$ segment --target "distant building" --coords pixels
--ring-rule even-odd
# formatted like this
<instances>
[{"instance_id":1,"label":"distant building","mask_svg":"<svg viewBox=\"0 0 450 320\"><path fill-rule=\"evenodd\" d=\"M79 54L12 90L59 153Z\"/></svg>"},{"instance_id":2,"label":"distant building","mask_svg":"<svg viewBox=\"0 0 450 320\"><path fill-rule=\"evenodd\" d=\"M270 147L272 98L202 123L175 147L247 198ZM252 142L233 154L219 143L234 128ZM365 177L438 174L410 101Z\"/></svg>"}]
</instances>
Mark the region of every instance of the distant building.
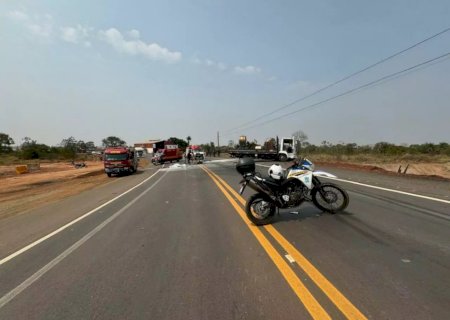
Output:
<instances>
[{"instance_id":1,"label":"distant building","mask_svg":"<svg viewBox=\"0 0 450 320\"><path fill-rule=\"evenodd\" d=\"M156 139L152 140L149 140L144 142L134 143L134 147L141 147L146 149L147 153L152 154L154 153L154 149L156 148L156 145L162 142L165 142L160 139Z\"/></svg>"}]
</instances>

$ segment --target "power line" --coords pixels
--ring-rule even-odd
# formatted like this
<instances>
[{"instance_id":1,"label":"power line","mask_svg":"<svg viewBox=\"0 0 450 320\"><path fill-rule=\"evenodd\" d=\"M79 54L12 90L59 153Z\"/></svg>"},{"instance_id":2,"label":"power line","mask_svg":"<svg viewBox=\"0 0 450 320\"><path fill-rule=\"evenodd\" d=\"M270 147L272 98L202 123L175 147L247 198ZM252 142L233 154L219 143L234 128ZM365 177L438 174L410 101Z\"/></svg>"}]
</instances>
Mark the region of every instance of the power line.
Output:
<instances>
[{"instance_id":1,"label":"power line","mask_svg":"<svg viewBox=\"0 0 450 320\"><path fill-rule=\"evenodd\" d=\"M234 130L244 127L249 124L271 115L277 112L287 108L297 103L307 99L336 85L368 70L389 60L424 43L445 33L450 31L450 27L435 34L412 45L406 48L376 62L360 70L346 76L334 82L311 93L307 95L295 100L272 111L268 113L262 115L258 117L251 121L249 121L238 126L225 131L228 133Z\"/></svg>"},{"instance_id":2,"label":"power line","mask_svg":"<svg viewBox=\"0 0 450 320\"><path fill-rule=\"evenodd\" d=\"M407 68L393 73L380 78L360 86L349 90L337 95L332 97L310 105L304 107L282 115L277 117L255 125L244 128L240 130L247 130L264 125L268 123L272 122L293 114L313 108L330 101L352 93L359 90L363 89L382 82L399 76L414 70L420 67L430 64L446 57L450 56L450 51L444 54Z\"/></svg>"}]
</instances>

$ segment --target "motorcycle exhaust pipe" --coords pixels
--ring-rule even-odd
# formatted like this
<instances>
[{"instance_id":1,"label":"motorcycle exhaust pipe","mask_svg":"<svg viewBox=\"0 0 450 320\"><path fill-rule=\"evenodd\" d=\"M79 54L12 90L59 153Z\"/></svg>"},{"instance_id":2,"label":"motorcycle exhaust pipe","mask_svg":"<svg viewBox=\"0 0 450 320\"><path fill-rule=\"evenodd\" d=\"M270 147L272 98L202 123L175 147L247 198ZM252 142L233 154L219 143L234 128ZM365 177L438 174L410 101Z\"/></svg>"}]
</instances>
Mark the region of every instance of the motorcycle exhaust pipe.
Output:
<instances>
[{"instance_id":1,"label":"motorcycle exhaust pipe","mask_svg":"<svg viewBox=\"0 0 450 320\"><path fill-rule=\"evenodd\" d=\"M273 193L269 190L264 188L259 184L252 179L249 179L248 182L248 186L254 190L258 192L262 193L266 195L271 199L274 201L276 201L276 197L274 197Z\"/></svg>"}]
</instances>

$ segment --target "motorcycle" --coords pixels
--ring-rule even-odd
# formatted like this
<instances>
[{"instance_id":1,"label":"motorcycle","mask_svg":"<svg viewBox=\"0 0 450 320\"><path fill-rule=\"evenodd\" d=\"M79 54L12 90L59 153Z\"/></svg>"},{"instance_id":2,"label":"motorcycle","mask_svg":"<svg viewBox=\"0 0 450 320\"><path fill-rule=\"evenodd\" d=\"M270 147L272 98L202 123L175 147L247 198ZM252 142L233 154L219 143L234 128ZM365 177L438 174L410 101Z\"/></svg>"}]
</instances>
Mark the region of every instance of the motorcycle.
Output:
<instances>
[{"instance_id":1,"label":"motorcycle","mask_svg":"<svg viewBox=\"0 0 450 320\"><path fill-rule=\"evenodd\" d=\"M247 201L245 211L249 220L258 226L268 224L271 222L275 214L276 210L297 207L306 201L310 201L319 209L333 214L346 208L349 203L349 197L346 191L337 185L332 183L323 183L318 179L321 177L336 178L336 176L323 171L314 171L314 164L306 158L295 160L291 166L285 169L276 164L269 167L269 178L263 178L260 173L255 171L255 161L251 158L240 158L235 168L243 177L240 183L241 187L238 194L242 195L247 186L258 192L250 197Z\"/></svg>"}]
</instances>

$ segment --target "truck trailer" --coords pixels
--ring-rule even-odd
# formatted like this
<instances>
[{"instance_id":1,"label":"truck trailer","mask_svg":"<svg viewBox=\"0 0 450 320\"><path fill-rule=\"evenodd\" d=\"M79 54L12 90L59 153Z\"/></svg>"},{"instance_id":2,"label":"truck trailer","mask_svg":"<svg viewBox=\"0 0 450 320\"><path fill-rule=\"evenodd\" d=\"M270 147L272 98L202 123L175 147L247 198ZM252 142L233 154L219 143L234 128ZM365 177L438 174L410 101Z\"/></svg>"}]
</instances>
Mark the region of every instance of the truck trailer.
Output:
<instances>
[{"instance_id":1,"label":"truck trailer","mask_svg":"<svg viewBox=\"0 0 450 320\"><path fill-rule=\"evenodd\" d=\"M276 141L276 150L266 150L261 148L249 149L236 149L228 151L231 157L241 158L246 157L250 157L262 159L268 159L282 161L286 161L290 160L295 159L296 154L295 145L295 138L293 137L288 138L284 137L280 139L277 136Z\"/></svg>"}]
</instances>

